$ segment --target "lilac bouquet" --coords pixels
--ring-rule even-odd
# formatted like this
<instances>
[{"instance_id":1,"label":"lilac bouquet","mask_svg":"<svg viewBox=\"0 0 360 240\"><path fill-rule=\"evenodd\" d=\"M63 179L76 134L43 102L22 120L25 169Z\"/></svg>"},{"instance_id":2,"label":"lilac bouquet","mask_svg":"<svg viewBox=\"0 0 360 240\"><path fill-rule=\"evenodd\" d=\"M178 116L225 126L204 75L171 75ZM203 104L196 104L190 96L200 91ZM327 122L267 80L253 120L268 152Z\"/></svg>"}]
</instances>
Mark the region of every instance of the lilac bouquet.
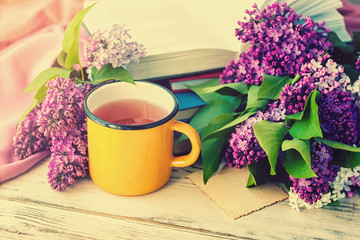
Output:
<instances>
[{"instance_id":1,"label":"lilac bouquet","mask_svg":"<svg viewBox=\"0 0 360 240\"><path fill-rule=\"evenodd\" d=\"M245 11L250 17L238 22L239 27L235 31L235 36L242 42L251 45L236 61L231 61L220 76L220 82L211 82L191 88L208 103L193 118L190 123L200 132L202 143L203 176L205 183L219 168L222 162L229 167L247 167L250 173L247 188L271 181L283 181L289 185L290 205L297 209L305 207L315 208L334 202L345 196L351 197L360 186L360 71L359 49L343 43L322 23L316 23L309 17L302 17L284 3L277 2L260 11L255 4L251 11ZM355 46L360 47L359 33L354 33ZM344 55L348 62L343 65ZM336 56L343 56L339 60Z\"/></svg>"},{"instance_id":2,"label":"lilac bouquet","mask_svg":"<svg viewBox=\"0 0 360 240\"><path fill-rule=\"evenodd\" d=\"M83 107L84 98L94 85L99 84L110 79L134 83L133 79L129 73L124 67L131 62L138 62L141 57L145 57L145 50L143 46L134 41L130 41L131 37L128 30L118 25L114 25L110 31L98 32L91 36L89 42L86 46L84 60L87 64L86 71L87 75L84 74L79 55L79 35L81 23L86 13L90 10L91 6L80 11L69 24L66 30L63 42L63 50L58 57L58 64L62 67L54 67L46 70L38 75L25 91L36 91L33 104L25 111L18 126L13 144L15 154L19 159L23 159L35 153L50 148L51 158L48 166L49 170L47 177L51 188L60 191L72 184L78 179L86 177L88 173L87 130L86 116Z\"/></svg>"}]
</instances>

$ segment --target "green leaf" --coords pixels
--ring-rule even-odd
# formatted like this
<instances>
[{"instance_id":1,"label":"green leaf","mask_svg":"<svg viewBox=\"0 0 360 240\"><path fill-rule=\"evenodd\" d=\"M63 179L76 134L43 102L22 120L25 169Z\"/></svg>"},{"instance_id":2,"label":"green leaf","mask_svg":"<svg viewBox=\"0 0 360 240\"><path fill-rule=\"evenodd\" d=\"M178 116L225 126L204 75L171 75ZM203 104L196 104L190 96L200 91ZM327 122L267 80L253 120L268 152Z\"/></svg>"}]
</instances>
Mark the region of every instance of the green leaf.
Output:
<instances>
[{"instance_id":1,"label":"green leaf","mask_svg":"<svg viewBox=\"0 0 360 240\"><path fill-rule=\"evenodd\" d=\"M234 106L230 103L223 101L215 101L206 105L199 110L193 117L189 123L199 134L201 136L206 126L215 118L225 113L232 114L234 111ZM182 141L186 139L187 139L186 135L182 135L177 141L178 142Z\"/></svg>"},{"instance_id":2,"label":"green leaf","mask_svg":"<svg viewBox=\"0 0 360 240\"><path fill-rule=\"evenodd\" d=\"M315 91L311 92L306 101L305 106L303 113L298 113L294 115L290 115L285 118L288 124L290 118L295 120L290 129L289 132L294 138L299 139L309 139L313 137L323 137L319 121L318 108L317 101L321 95L317 90L313 90Z\"/></svg>"},{"instance_id":3,"label":"green leaf","mask_svg":"<svg viewBox=\"0 0 360 240\"><path fill-rule=\"evenodd\" d=\"M248 171L250 172L246 186L248 188L254 187L257 186L256 180L254 176L250 171L250 170Z\"/></svg>"},{"instance_id":4,"label":"green leaf","mask_svg":"<svg viewBox=\"0 0 360 240\"><path fill-rule=\"evenodd\" d=\"M263 109L267 104L268 103L268 99L259 99L257 98L259 89L260 89L260 86L254 85L252 85L249 89L247 103L245 110L245 111L249 112L256 111Z\"/></svg>"},{"instance_id":5,"label":"green leaf","mask_svg":"<svg viewBox=\"0 0 360 240\"><path fill-rule=\"evenodd\" d=\"M17 126L17 131L18 131L22 123L25 118L37 105L41 103L44 98L45 98L47 90L46 83L46 82L41 86L40 86L37 92L34 97L33 101L30 106L26 109L20 118L19 122Z\"/></svg>"},{"instance_id":6,"label":"green leaf","mask_svg":"<svg viewBox=\"0 0 360 240\"><path fill-rule=\"evenodd\" d=\"M335 201L333 201L328 204L328 206L341 206L340 202L337 200Z\"/></svg>"},{"instance_id":7,"label":"green leaf","mask_svg":"<svg viewBox=\"0 0 360 240\"><path fill-rule=\"evenodd\" d=\"M340 40L340 39L335 32L330 32L328 36L328 40L333 44L334 48L337 48L345 54L349 54L353 52L355 52L355 48L352 47L347 44L346 44Z\"/></svg>"},{"instance_id":8,"label":"green leaf","mask_svg":"<svg viewBox=\"0 0 360 240\"><path fill-rule=\"evenodd\" d=\"M346 144L331 140L317 137L318 138L315 138L316 141L321 142L333 148L338 149L344 150L352 152L360 152L360 148L358 147L351 146Z\"/></svg>"},{"instance_id":9,"label":"green leaf","mask_svg":"<svg viewBox=\"0 0 360 240\"><path fill-rule=\"evenodd\" d=\"M99 70L94 67L91 68L91 76L93 81L88 83L94 84L98 84L109 80L119 80L121 81L130 83L135 84L134 80L131 75L125 68L121 67L113 68L111 64L107 64L103 66L101 70Z\"/></svg>"},{"instance_id":10,"label":"green leaf","mask_svg":"<svg viewBox=\"0 0 360 240\"><path fill-rule=\"evenodd\" d=\"M218 78L214 79L199 85L195 86L188 86L189 89L193 91L201 98L207 103L210 103L214 101L224 101L228 102L232 104L237 108L241 103L242 95L235 96L223 95L220 94L213 90L215 89L216 90L221 88L220 82Z\"/></svg>"},{"instance_id":11,"label":"green leaf","mask_svg":"<svg viewBox=\"0 0 360 240\"><path fill-rule=\"evenodd\" d=\"M333 161L330 163L341 167L350 168L354 168L360 165L360 153L358 152L352 152L339 149L333 149Z\"/></svg>"},{"instance_id":12,"label":"green leaf","mask_svg":"<svg viewBox=\"0 0 360 240\"><path fill-rule=\"evenodd\" d=\"M224 113L216 117L212 120L210 122L204 129L202 133L201 138L202 140L205 139L212 133L226 124L232 121L234 117L233 116L233 115L228 113ZM224 138L228 135L230 131L224 131L223 133L222 131L222 136L216 136L219 138Z\"/></svg>"},{"instance_id":13,"label":"green leaf","mask_svg":"<svg viewBox=\"0 0 360 240\"><path fill-rule=\"evenodd\" d=\"M223 146L226 140L221 138L212 138L206 140L202 142L201 150L201 154L203 163L203 179L205 185L209 179L218 169L220 165L223 153Z\"/></svg>"},{"instance_id":14,"label":"green leaf","mask_svg":"<svg viewBox=\"0 0 360 240\"><path fill-rule=\"evenodd\" d=\"M67 54L66 53L63 49L59 54L57 60L58 64L63 67L65 67L65 62Z\"/></svg>"},{"instance_id":15,"label":"green leaf","mask_svg":"<svg viewBox=\"0 0 360 240\"><path fill-rule=\"evenodd\" d=\"M247 113L240 115L235 119L232 121L228 123L222 127L216 130L207 136L207 138L210 138L215 137L219 135L222 135L224 131L227 131L233 128L237 125L244 121L257 112L247 112Z\"/></svg>"},{"instance_id":16,"label":"green leaf","mask_svg":"<svg viewBox=\"0 0 360 240\"><path fill-rule=\"evenodd\" d=\"M316 141L321 142L333 148L333 159L332 164L348 168L353 168L359 165L360 163L360 148L351 146L349 145L334 141L326 139L320 138L315 138Z\"/></svg>"},{"instance_id":17,"label":"green leaf","mask_svg":"<svg viewBox=\"0 0 360 240\"><path fill-rule=\"evenodd\" d=\"M57 77L58 76L60 76L62 78L69 78L70 75L73 70L72 69L68 69L70 70L54 67L52 68L50 68L43 71L38 75L35 78L26 88L24 91L25 92L39 91L37 90L48 81Z\"/></svg>"},{"instance_id":18,"label":"green leaf","mask_svg":"<svg viewBox=\"0 0 360 240\"><path fill-rule=\"evenodd\" d=\"M263 81L258 91L257 98L258 99L270 99L274 100L279 98L281 92L283 87L287 84L291 83L293 79L292 79L288 76L283 76L281 77L277 76L273 76L265 74L264 73L263 80Z\"/></svg>"},{"instance_id":19,"label":"green leaf","mask_svg":"<svg viewBox=\"0 0 360 240\"><path fill-rule=\"evenodd\" d=\"M282 144L282 151L286 151L285 162L285 169L292 177L297 178L309 178L318 176L314 172L311 167L310 140L300 140L296 139L294 140L284 140Z\"/></svg>"},{"instance_id":20,"label":"green leaf","mask_svg":"<svg viewBox=\"0 0 360 240\"><path fill-rule=\"evenodd\" d=\"M246 187L249 188L261 185L266 183L269 181L269 177L270 167L267 161L261 161L265 159L261 159L256 163L254 162L249 165L247 165L247 169L248 169L250 174L249 175L248 181Z\"/></svg>"},{"instance_id":21,"label":"green leaf","mask_svg":"<svg viewBox=\"0 0 360 240\"><path fill-rule=\"evenodd\" d=\"M357 51L360 51L360 31L354 31L352 32L353 36L353 40L355 47Z\"/></svg>"},{"instance_id":22,"label":"green leaf","mask_svg":"<svg viewBox=\"0 0 360 240\"><path fill-rule=\"evenodd\" d=\"M247 94L248 92L248 86L243 83L244 82L240 82L225 84L220 84L219 79L220 78L216 78L212 80L209 81L216 81L216 84L212 83L211 85L206 83L205 84L206 87L203 88L201 92L204 93L211 93L215 92L221 95L236 96L240 94ZM190 86L186 86L189 88L193 88L195 87ZM197 86L194 88L197 89Z\"/></svg>"},{"instance_id":23,"label":"green leaf","mask_svg":"<svg viewBox=\"0 0 360 240\"><path fill-rule=\"evenodd\" d=\"M87 13L96 3L92 5L79 11L75 16L70 22L66 28L63 40L63 50L67 55L65 61L65 68L69 70L72 66L77 64L82 65L80 64L79 51L79 46L80 30L83 19Z\"/></svg>"},{"instance_id":24,"label":"green leaf","mask_svg":"<svg viewBox=\"0 0 360 240\"><path fill-rule=\"evenodd\" d=\"M254 128L253 126L255 136L259 142L260 146L263 148L267 155L271 167L270 174L272 175L276 175L276 165L279 151L284 137L288 130L285 126L285 124L281 122L272 122L263 120L254 124Z\"/></svg>"},{"instance_id":25,"label":"green leaf","mask_svg":"<svg viewBox=\"0 0 360 240\"><path fill-rule=\"evenodd\" d=\"M206 90L209 91L214 91L222 95L236 96L240 94L247 94L248 92L248 86L246 85L242 82L235 82L237 83L221 84L218 86L211 87Z\"/></svg>"},{"instance_id":26,"label":"green leaf","mask_svg":"<svg viewBox=\"0 0 360 240\"><path fill-rule=\"evenodd\" d=\"M292 78L291 85L293 85L298 81L302 78L301 77L300 74L297 74L294 78L293 80Z\"/></svg>"}]
</instances>

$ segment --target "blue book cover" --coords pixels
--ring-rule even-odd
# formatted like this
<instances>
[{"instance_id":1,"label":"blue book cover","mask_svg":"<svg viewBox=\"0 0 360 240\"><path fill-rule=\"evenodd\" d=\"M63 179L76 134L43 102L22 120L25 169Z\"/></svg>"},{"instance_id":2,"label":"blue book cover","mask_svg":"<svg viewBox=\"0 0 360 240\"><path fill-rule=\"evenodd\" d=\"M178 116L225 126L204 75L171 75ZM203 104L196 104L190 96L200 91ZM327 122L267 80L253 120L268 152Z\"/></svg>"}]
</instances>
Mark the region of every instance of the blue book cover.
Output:
<instances>
[{"instance_id":1,"label":"blue book cover","mask_svg":"<svg viewBox=\"0 0 360 240\"><path fill-rule=\"evenodd\" d=\"M201 107L207 104L206 103L206 102L201 99L198 95L193 92L183 92L181 93L174 93L174 94L178 100L179 104L179 111L185 110L188 109Z\"/></svg>"}]
</instances>

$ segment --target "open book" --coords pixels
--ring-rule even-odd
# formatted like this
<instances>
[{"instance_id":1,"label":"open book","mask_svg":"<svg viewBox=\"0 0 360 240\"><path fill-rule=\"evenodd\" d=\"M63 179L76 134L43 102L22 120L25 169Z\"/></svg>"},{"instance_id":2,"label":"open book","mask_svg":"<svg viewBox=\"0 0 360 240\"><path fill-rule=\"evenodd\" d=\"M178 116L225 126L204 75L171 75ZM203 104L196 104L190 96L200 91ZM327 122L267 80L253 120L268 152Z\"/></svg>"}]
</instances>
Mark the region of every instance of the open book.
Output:
<instances>
[{"instance_id":1,"label":"open book","mask_svg":"<svg viewBox=\"0 0 360 240\"><path fill-rule=\"evenodd\" d=\"M162 78L178 76L224 68L233 59L237 59L241 48L241 42L235 38L235 28L238 27L237 21L242 20L245 15L245 10L250 8L256 2L260 7L264 0L252 0L248 1L230 0L219 1L197 0L113 0L92 1L86 0L84 6L85 7L98 2L88 13L84 19L84 23L89 32L93 33L98 30L103 31L111 28L113 24L123 25L130 30L131 38L145 46L148 57L141 59L140 63L131 64L127 67L135 80L150 80L156 78Z\"/></svg>"},{"instance_id":2,"label":"open book","mask_svg":"<svg viewBox=\"0 0 360 240\"><path fill-rule=\"evenodd\" d=\"M273 3L277 1L280 2L287 2L287 5L293 9L298 14L302 14L303 17L310 16L314 22L321 23L325 21L327 27L331 29L331 31L336 32L340 39L345 42L351 41L351 37L346 30L343 16L336 10L342 7L342 3L341 0L267 0L263 2L262 8L264 8L268 5Z\"/></svg>"},{"instance_id":3,"label":"open book","mask_svg":"<svg viewBox=\"0 0 360 240\"><path fill-rule=\"evenodd\" d=\"M205 0L101 0L95 1L85 0L84 7L97 3L88 13L85 17L84 24L91 34L98 30L103 31L111 28L113 24L123 25L131 31L132 39L145 46L148 57L141 59L140 63L131 64L127 67L135 80L146 80L163 79L204 72L217 69L221 69L228 65L230 60L237 59L243 45L235 36L235 30L238 26L237 22L244 19L246 9L251 9L255 2L259 7L268 5L277 0L250 0L246 1L236 0L211 1ZM342 6L341 0L285 0L295 11L311 17L318 22L326 21L329 28L337 32L340 38L344 41L350 40L350 36L346 33L343 17L335 10Z\"/></svg>"}]
</instances>

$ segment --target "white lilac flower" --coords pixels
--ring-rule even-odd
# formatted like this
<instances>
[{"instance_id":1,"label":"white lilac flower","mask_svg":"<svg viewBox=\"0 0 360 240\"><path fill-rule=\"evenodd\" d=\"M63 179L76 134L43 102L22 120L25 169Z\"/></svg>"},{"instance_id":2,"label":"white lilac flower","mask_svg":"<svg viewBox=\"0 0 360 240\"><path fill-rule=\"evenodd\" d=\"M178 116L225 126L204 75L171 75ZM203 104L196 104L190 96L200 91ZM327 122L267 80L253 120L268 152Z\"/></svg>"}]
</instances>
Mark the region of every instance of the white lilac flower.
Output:
<instances>
[{"instance_id":1,"label":"white lilac flower","mask_svg":"<svg viewBox=\"0 0 360 240\"><path fill-rule=\"evenodd\" d=\"M145 49L142 44L139 44L135 41L130 42L131 37L128 30L121 26L115 24L110 31L98 32L94 33L90 38L90 42L88 46L85 46L85 60L89 67L96 67L99 71L105 64L111 64L113 68L122 67L120 66L126 67L129 63L134 62L139 62L140 58L146 55Z\"/></svg>"}]
</instances>

